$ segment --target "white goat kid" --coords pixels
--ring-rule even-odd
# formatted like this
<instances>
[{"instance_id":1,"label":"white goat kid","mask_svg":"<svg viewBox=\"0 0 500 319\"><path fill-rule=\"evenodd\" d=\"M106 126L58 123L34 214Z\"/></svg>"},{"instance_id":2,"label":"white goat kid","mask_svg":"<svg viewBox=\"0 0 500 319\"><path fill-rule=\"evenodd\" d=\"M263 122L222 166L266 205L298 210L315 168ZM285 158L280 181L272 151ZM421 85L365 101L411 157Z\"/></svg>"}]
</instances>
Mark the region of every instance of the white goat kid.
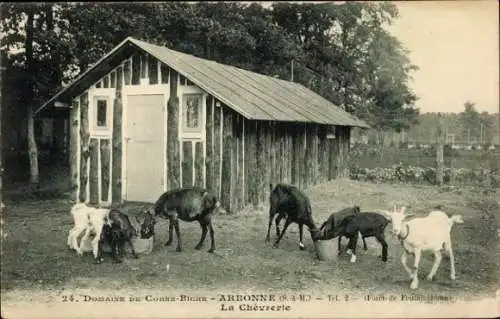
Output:
<instances>
[{"instance_id":1,"label":"white goat kid","mask_svg":"<svg viewBox=\"0 0 500 319\"><path fill-rule=\"evenodd\" d=\"M76 250L79 256L83 254L82 243L84 244L93 231L96 235L92 241L92 248L94 257L98 263L101 260L97 260L99 256L99 242L104 224L108 222L109 209L101 208L95 208L87 206L85 203L77 203L72 207L71 212L74 222L74 227L69 231L67 243L70 248ZM84 232L85 232L79 243L78 242L78 237Z\"/></svg>"},{"instance_id":2,"label":"white goat kid","mask_svg":"<svg viewBox=\"0 0 500 319\"><path fill-rule=\"evenodd\" d=\"M413 289L418 288L418 269L422 251L432 251L435 257L434 263L427 277L428 280L433 280L436 272L441 263L442 257L441 251L443 248L449 253L451 270L450 279L456 280L455 265L451 239L451 229L454 223L463 223L462 215L454 215L448 218L447 214L441 211L431 211L428 216L405 221L405 218L414 214L405 214L405 206L399 211L390 212L393 228L393 232L401 242L404 249L401 259L402 264L412 280L410 288ZM407 258L409 254L414 255L414 262L413 273L407 264Z\"/></svg>"}]
</instances>

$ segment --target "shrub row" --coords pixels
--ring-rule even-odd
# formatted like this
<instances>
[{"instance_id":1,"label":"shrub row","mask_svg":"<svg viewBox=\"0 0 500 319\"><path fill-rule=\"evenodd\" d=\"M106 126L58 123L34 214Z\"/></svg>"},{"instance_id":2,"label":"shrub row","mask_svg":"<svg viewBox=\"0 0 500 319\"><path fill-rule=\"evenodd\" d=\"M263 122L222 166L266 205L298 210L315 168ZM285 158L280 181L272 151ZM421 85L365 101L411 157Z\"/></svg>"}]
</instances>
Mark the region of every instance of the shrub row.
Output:
<instances>
[{"instance_id":1,"label":"shrub row","mask_svg":"<svg viewBox=\"0 0 500 319\"><path fill-rule=\"evenodd\" d=\"M436 184L436 167L419 167L410 165L406 166L399 164L386 168L362 168L358 166L351 166L349 173L351 179L356 180L379 182L392 182L426 184ZM495 187L500 187L500 176L499 172L488 169L444 168L444 183L454 185L481 185Z\"/></svg>"}]
</instances>

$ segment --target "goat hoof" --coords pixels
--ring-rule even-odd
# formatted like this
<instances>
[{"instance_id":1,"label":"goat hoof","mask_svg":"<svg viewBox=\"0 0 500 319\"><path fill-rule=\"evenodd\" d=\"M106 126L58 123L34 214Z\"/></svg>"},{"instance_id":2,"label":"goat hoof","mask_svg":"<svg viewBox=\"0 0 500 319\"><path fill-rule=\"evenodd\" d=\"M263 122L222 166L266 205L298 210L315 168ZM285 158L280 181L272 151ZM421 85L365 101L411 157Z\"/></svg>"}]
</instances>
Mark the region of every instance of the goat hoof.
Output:
<instances>
[{"instance_id":1,"label":"goat hoof","mask_svg":"<svg viewBox=\"0 0 500 319\"><path fill-rule=\"evenodd\" d=\"M122 261L117 259L113 261L115 262L113 263L118 263L116 264L121 263L122 263Z\"/></svg>"},{"instance_id":2,"label":"goat hoof","mask_svg":"<svg viewBox=\"0 0 500 319\"><path fill-rule=\"evenodd\" d=\"M427 280L429 281L433 281L435 279L433 277L429 276L427 276Z\"/></svg>"},{"instance_id":3,"label":"goat hoof","mask_svg":"<svg viewBox=\"0 0 500 319\"><path fill-rule=\"evenodd\" d=\"M215 249L216 248L212 248L207 251L210 253L214 253Z\"/></svg>"},{"instance_id":4,"label":"goat hoof","mask_svg":"<svg viewBox=\"0 0 500 319\"><path fill-rule=\"evenodd\" d=\"M411 289L417 289L418 288L418 284L416 283L412 283L410 286Z\"/></svg>"},{"instance_id":5,"label":"goat hoof","mask_svg":"<svg viewBox=\"0 0 500 319\"><path fill-rule=\"evenodd\" d=\"M181 247L177 247L176 250L176 252L182 252L182 248Z\"/></svg>"},{"instance_id":6,"label":"goat hoof","mask_svg":"<svg viewBox=\"0 0 500 319\"><path fill-rule=\"evenodd\" d=\"M450 278L452 280L456 280L456 276L455 275L451 275Z\"/></svg>"},{"instance_id":7,"label":"goat hoof","mask_svg":"<svg viewBox=\"0 0 500 319\"><path fill-rule=\"evenodd\" d=\"M134 260L135 259L139 259L138 255L133 255Z\"/></svg>"},{"instance_id":8,"label":"goat hoof","mask_svg":"<svg viewBox=\"0 0 500 319\"><path fill-rule=\"evenodd\" d=\"M303 246L299 246L299 248L302 252L303 251L307 249Z\"/></svg>"},{"instance_id":9,"label":"goat hoof","mask_svg":"<svg viewBox=\"0 0 500 319\"><path fill-rule=\"evenodd\" d=\"M197 245L195 248L195 250L201 250L203 247L203 245Z\"/></svg>"},{"instance_id":10,"label":"goat hoof","mask_svg":"<svg viewBox=\"0 0 500 319\"><path fill-rule=\"evenodd\" d=\"M168 240L170 241L168 241L163 245L167 246L170 246L172 243L172 241Z\"/></svg>"}]
</instances>

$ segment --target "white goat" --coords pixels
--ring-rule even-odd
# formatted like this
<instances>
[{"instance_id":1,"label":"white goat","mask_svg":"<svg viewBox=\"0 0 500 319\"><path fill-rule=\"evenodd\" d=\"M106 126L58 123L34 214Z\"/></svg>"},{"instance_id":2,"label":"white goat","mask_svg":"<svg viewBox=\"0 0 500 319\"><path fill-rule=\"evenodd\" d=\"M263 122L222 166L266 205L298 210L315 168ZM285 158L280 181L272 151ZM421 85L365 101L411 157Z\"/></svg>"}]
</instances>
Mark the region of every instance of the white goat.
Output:
<instances>
[{"instance_id":1,"label":"white goat","mask_svg":"<svg viewBox=\"0 0 500 319\"><path fill-rule=\"evenodd\" d=\"M93 231L96 235L92 241L92 248L94 256L97 262L100 262L99 249L99 242L104 224L108 222L109 209L101 208L95 208L87 206L85 203L76 203L71 209L71 214L74 220L74 227L69 231L67 245L72 249L76 250L79 256L83 254L82 245L88 238ZM78 238L85 230L85 233L78 244Z\"/></svg>"},{"instance_id":2,"label":"white goat","mask_svg":"<svg viewBox=\"0 0 500 319\"><path fill-rule=\"evenodd\" d=\"M431 211L428 216L420 218L416 218L406 221L405 218L413 215L404 213L406 207L402 207L400 211L387 212L392 221L393 232L401 242L404 249L401 259L402 264L412 280L410 288L413 289L418 288L418 268L421 256L421 252L425 250L433 252L435 259L432 268L427 277L428 280L432 280L441 262L442 256L441 251L444 247L450 258L451 273L450 278L456 280L455 265L450 233L453 223L463 223L462 215L454 215L448 218L447 214L441 211ZM410 254L414 255L414 262L413 273L407 265L407 256Z\"/></svg>"}]
</instances>

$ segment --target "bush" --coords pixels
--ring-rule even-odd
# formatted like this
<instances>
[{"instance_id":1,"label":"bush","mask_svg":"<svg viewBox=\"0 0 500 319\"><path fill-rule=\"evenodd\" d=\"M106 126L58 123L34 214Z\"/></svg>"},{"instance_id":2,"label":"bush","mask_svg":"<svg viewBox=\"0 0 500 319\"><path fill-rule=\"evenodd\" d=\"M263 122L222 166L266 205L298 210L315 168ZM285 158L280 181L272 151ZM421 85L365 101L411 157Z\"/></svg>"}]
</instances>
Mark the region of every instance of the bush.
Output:
<instances>
[{"instance_id":1,"label":"bush","mask_svg":"<svg viewBox=\"0 0 500 319\"><path fill-rule=\"evenodd\" d=\"M354 165L350 167L349 175L352 180L361 180L375 182L405 183L426 184L436 185L436 168L430 167L405 166L400 163L388 168L382 168L378 167L372 169L364 168ZM498 171L486 169L444 168L443 182L447 184L464 185L482 185L496 188L500 187L500 175Z\"/></svg>"},{"instance_id":2,"label":"bush","mask_svg":"<svg viewBox=\"0 0 500 319\"><path fill-rule=\"evenodd\" d=\"M456 150L451 147L451 145L447 144L445 145L443 150L445 158L446 157L456 157L460 156L460 153Z\"/></svg>"}]
</instances>

